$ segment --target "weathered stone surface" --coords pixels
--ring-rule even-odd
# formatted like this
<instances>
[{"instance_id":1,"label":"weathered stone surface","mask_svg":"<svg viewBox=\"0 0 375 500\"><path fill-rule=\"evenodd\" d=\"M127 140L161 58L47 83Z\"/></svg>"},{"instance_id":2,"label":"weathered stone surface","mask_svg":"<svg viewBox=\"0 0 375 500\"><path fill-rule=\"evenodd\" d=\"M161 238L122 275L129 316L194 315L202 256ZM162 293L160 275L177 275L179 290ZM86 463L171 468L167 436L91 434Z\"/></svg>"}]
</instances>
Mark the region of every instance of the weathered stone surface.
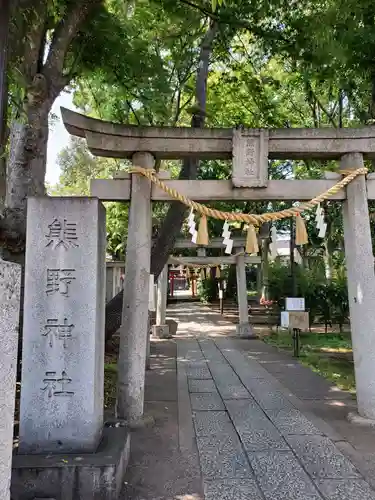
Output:
<instances>
[{"instance_id":1,"label":"weathered stone surface","mask_svg":"<svg viewBox=\"0 0 375 500\"><path fill-rule=\"evenodd\" d=\"M9 500L10 494L11 467L13 447L13 436L16 380L19 318L20 302L21 267L20 265L0 260L0 371L0 499Z\"/></svg>"},{"instance_id":2,"label":"weathered stone surface","mask_svg":"<svg viewBox=\"0 0 375 500\"><path fill-rule=\"evenodd\" d=\"M240 385L240 381L238 377L231 367L224 361L219 363L215 362L210 362L208 366L216 383L219 383L225 381L234 385Z\"/></svg>"},{"instance_id":3,"label":"weathered stone surface","mask_svg":"<svg viewBox=\"0 0 375 500\"><path fill-rule=\"evenodd\" d=\"M165 322L166 326L167 324L169 328L169 332L172 336L176 335L178 328L178 323L175 321L170 319L166 319Z\"/></svg>"},{"instance_id":4,"label":"weathered stone surface","mask_svg":"<svg viewBox=\"0 0 375 500\"><path fill-rule=\"evenodd\" d=\"M374 261L365 176L359 176L346 187L347 200L343 205L343 215L346 265L348 274L348 289L351 326L358 412L363 417L375 419L375 378L374 374L375 358L375 338L373 325L375 324L375 310L374 306L375 294L375 282ZM339 167L346 169L354 169L364 166L363 156L358 153L343 156Z\"/></svg>"},{"instance_id":5,"label":"weathered stone surface","mask_svg":"<svg viewBox=\"0 0 375 500\"><path fill-rule=\"evenodd\" d=\"M173 338L169 331L169 325L165 324L166 325L153 325L152 328L152 337L156 339L169 339Z\"/></svg>"},{"instance_id":6,"label":"weathered stone surface","mask_svg":"<svg viewBox=\"0 0 375 500\"><path fill-rule=\"evenodd\" d=\"M186 363L186 373L188 378L191 379L212 379L211 374L207 366L207 362L203 361L202 362L196 361L198 362L190 362Z\"/></svg>"},{"instance_id":7,"label":"weathered stone surface","mask_svg":"<svg viewBox=\"0 0 375 500\"><path fill-rule=\"evenodd\" d=\"M95 154L108 156L108 151L116 157L131 157L135 151L151 151L159 158L180 158L187 155L204 157L227 158L231 157L233 129L199 129L179 127L130 127L87 117L62 107L63 121L69 133L82 137L87 137L89 146ZM362 128L339 129L327 128L316 129L304 128L292 128L274 129L269 131L269 146L270 158L281 158L294 159L315 158L338 159L341 155L355 151L363 151L367 157L373 158L375 149L375 134L372 126ZM245 129L245 132L257 134L259 130Z\"/></svg>"},{"instance_id":8,"label":"weathered stone surface","mask_svg":"<svg viewBox=\"0 0 375 500\"><path fill-rule=\"evenodd\" d=\"M302 435L307 434L318 435L323 433L318 429L297 409L282 409L280 410L266 410L267 414L273 423L283 435Z\"/></svg>"},{"instance_id":9,"label":"weathered stone surface","mask_svg":"<svg viewBox=\"0 0 375 500\"><path fill-rule=\"evenodd\" d=\"M349 479L341 480L327 479L325 480L321 480L316 483L318 488L324 496L325 500L375 500L375 493L365 481Z\"/></svg>"},{"instance_id":10,"label":"weathered stone surface","mask_svg":"<svg viewBox=\"0 0 375 500\"><path fill-rule=\"evenodd\" d=\"M234 432L235 430L226 411L195 411L193 414L193 418L196 434L197 436L202 437L212 435L229 434Z\"/></svg>"},{"instance_id":11,"label":"weathered stone surface","mask_svg":"<svg viewBox=\"0 0 375 500\"><path fill-rule=\"evenodd\" d=\"M248 302L246 276L245 255L242 253L236 257L236 268L237 290L238 303L239 317L239 323L236 328L237 335L244 338L251 338L255 337L252 327L249 325ZM237 252L244 249L236 249Z\"/></svg>"},{"instance_id":12,"label":"weathered stone surface","mask_svg":"<svg viewBox=\"0 0 375 500\"><path fill-rule=\"evenodd\" d=\"M95 450L100 439L103 425L105 264L105 252L106 240L104 208L97 199L44 197L46 198L29 198L28 203L23 342L22 379L20 421L20 453L67 452L89 452Z\"/></svg>"},{"instance_id":13,"label":"weathered stone surface","mask_svg":"<svg viewBox=\"0 0 375 500\"><path fill-rule=\"evenodd\" d=\"M255 378L255 379L262 378L269 379L270 375L258 362L248 358L243 352L240 352L232 347L230 343L228 345L227 339L223 340L219 339L217 343L226 359L227 359L231 366L235 368L236 372L241 379L242 383L244 383L250 379ZM256 384L259 382L255 381L253 382Z\"/></svg>"},{"instance_id":14,"label":"weathered stone surface","mask_svg":"<svg viewBox=\"0 0 375 500\"><path fill-rule=\"evenodd\" d=\"M227 384L223 381L219 381L221 382L217 382L217 388L223 400L240 399L246 399L251 398L250 394L242 384Z\"/></svg>"},{"instance_id":15,"label":"weathered stone surface","mask_svg":"<svg viewBox=\"0 0 375 500\"><path fill-rule=\"evenodd\" d=\"M359 474L353 465L335 446L332 441L325 437L319 436L288 436L285 438L295 453L299 458L310 475L317 478L358 478Z\"/></svg>"},{"instance_id":16,"label":"weathered stone surface","mask_svg":"<svg viewBox=\"0 0 375 500\"><path fill-rule=\"evenodd\" d=\"M50 497L54 500L91 500L95 499L106 500L117 500L121 489L123 485L130 454L130 434L127 429L121 426L104 427L102 440L96 453L72 454L62 456L50 455L14 455L12 467L12 484L11 488L12 500L28 500L36 498L46 499Z\"/></svg>"},{"instance_id":17,"label":"weathered stone surface","mask_svg":"<svg viewBox=\"0 0 375 500\"><path fill-rule=\"evenodd\" d=\"M159 276L158 280L157 289L157 298L156 321L156 325L164 325L166 318L167 297L168 279L168 265L165 265L162 271Z\"/></svg>"},{"instance_id":18,"label":"weathered stone surface","mask_svg":"<svg viewBox=\"0 0 375 500\"><path fill-rule=\"evenodd\" d=\"M276 390L268 390L260 385L260 386L251 390L251 394L263 409L268 410L278 410L282 409L286 410L288 409L292 410L294 408L291 402L280 392Z\"/></svg>"},{"instance_id":19,"label":"weathered stone surface","mask_svg":"<svg viewBox=\"0 0 375 500\"><path fill-rule=\"evenodd\" d=\"M204 479L235 478L248 478L251 474L249 464L236 434L231 435L220 435L205 437L198 437L197 442L202 472Z\"/></svg>"},{"instance_id":20,"label":"weathered stone surface","mask_svg":"<svg viewBox=\"0 0 375 500\"><path fill-rule=\"evenodd\" d=\"M249 455L250 462L261 489L267 500L278 500L282 499L293 500L323 500L310 479L297 460L291 452L273 452L253 453Z\"/></svg>"},{"instance_id":21,"label":"weathered stone surface","mask_svg":"<svg viewBox=\"0 0 375 500\"><path fill-rule=\"evenodd\" d=\"M241 323L243 324L236 325L236 332L238 336L242 338L249 339L256 338L252 325L248 323Z\"/></svg>"},{"instance_id":22,"label":"weathered stone surface","mask_svg":"<svg viewBox=\"0 0 375 500\"><path fill-rule=\"evenodd\" d=\"M189 382L189 392L194 393L212 393L217 391L214 381L212 379L210 380L205 379L201 380L190 379Z\"/></svg>"},{"instance_id":23,"label":"weathered stone surface","mask_svg":"<svg viewBox=\"0 0 375 500\"><path fill-rule=\"evenodd\" d=\"M263 187L267 186L268 176L268 131L260 129L235 129L233 132L233 145L232 154L233 158L232 175L232 180L234 187Z\"/></svg>"},{"instance_id":24,"label":"weathered stone surface","mask_svg":"<svg viewBox=\"0 0 375 500\"><path fill-rule=\"evenodd\" d=\"M268 419L262 410L256 404L247 404L247 401L238 401L232 400L225 403L230 416L238 433L246 451L285 450L290 450L285 441L277 430Z\"/></svg>"},{"instance_id":25,"label":"weathered stone surface","mask_svg":"<svg viewBox=\"0 0 375 500\"><path fill-rule=\"evenodd\" d=\"M204 486L205 500L262 500L263 498L254 479L228 479L224 480L210 481L205 482Z\"/></svg>"},{"instance_id":26,"label":"weathered stone surface","mask_svg":"<svg viewBox=\"0 0 375 500\"><path fill-rule=\"evenodd\" d=\"M119 368L118 372L117 411L118 416L129 421L135 421L142 418L144 407L144 393L147 344L149 339L148 324L151 241L152 231L151 190L151 182L143 176L133 174L131 193L131 202L129 216L128 232L132 237L127 239L121 331L118 364ZM154 157L149 153L136 153L133 158L133 164L149 169L154 167Z\"/></svg>"},{"instance_id":27,"label":"weathered stone surface","mask_svg":"<svg viewBox=\"0 0 375 500\"><path fill-rule=\"evenodd\" d=\"M192 410L202 411L207 410L225 410L224 405L218 393L192 393L190 394Z\"/></svg>"}]
</instances>

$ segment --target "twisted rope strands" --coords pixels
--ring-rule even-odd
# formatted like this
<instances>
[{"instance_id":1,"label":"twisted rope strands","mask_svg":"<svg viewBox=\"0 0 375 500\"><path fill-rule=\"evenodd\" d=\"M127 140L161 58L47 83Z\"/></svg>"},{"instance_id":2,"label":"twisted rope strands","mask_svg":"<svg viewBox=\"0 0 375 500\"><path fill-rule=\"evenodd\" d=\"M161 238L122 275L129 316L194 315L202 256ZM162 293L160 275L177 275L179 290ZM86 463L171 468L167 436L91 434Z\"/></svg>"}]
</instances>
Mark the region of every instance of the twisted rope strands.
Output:
<instances>
[{"instance_id":1,"label":"twisted rope strands","mask_svg":"<svg viewBox=\"0 0 375 500\"><path fill-rule=\"evenodd\" d=\"M134 166L128 171L131 173L136 173L144 176L166 193L172 198L182 203L203 215L220 220L236 221L258 225L265 222L284 219L290 217L299 215L306 210L310 210L327 199L336 194L351 182L359 175L366 175L369 169L362 167L353 171L344 171L345 177L332 187L308 202L304 203L297 207L294 207L277 212L266 213L261 215L257 214L249 214L229 212L222 211L210 208L200 203L194 201L170 187L158 178L156 172L152 169L145 169L138 166Z\"/></svg>"}]
</instances>

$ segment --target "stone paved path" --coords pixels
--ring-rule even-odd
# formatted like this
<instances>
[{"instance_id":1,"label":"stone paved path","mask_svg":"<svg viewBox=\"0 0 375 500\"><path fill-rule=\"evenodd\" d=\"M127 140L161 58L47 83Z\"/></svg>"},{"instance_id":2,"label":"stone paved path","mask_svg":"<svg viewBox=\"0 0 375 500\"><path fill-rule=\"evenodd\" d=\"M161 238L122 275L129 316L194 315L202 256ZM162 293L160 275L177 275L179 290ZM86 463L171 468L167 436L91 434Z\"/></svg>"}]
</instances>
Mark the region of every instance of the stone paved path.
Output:
<instances>
[{"instance_id":1,"label":"stone paved path","mask_svg":"<svg viewBox=\"0 0 375 500\"><path fill-rule=\"evenodd\" d=\"M125 498L136 500L156 499L191 500L271 500L275 499L306 500L375 500L375 492L349 459L339 450L338 445L343 439L323 420L303 410L303 403L273 376L255 357L250 357L237 340L227 336L235 331L233 325L226 324L220 317L196 305L182 304L174 308L173 314L180 322L179 335L177 339L176 398L173 419L168 413L170 432L156 419L156 428L142 431L143 437L136 433L132 438L136 461L133 456L128 476L128 486ZM149 439L155 439L155 435L167 440L168 448L161 438L154 443L154 448L150 453ZM142 474L151 476L146 481ZM163 344L154 345L159 350ZM150 412L150 400L146 408ZM137 460L148 464L140 465ZM160 465L165 460L166 467ZM160 474L154 474L155 468Z\"/></svg>"}]
</instances>

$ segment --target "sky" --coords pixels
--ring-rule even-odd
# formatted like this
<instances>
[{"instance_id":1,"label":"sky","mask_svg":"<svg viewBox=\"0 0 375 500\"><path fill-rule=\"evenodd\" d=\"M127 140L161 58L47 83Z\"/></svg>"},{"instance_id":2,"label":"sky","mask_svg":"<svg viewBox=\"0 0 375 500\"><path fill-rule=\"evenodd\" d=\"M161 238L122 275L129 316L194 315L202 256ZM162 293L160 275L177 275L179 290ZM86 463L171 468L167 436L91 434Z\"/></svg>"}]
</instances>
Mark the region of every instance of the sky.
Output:
<instances>
[{"instance_id":1,"label":"sky","mask_svg":"<svg viewBox=\"0 0 375 500\"><path fill-rule=\"evenodd\" d=\"M75 108L72 101L73 95L63 91L56 100L52 109L52 113L58 117L58 120L53 122L50 126L47 153L47 158L46 181L48 184L53 185L57 183L59 179L60 171L57 162L58 153L70 143L70 136L66 130L61 119L60 106L75 110Z\"/></svg>"}]
</instances>

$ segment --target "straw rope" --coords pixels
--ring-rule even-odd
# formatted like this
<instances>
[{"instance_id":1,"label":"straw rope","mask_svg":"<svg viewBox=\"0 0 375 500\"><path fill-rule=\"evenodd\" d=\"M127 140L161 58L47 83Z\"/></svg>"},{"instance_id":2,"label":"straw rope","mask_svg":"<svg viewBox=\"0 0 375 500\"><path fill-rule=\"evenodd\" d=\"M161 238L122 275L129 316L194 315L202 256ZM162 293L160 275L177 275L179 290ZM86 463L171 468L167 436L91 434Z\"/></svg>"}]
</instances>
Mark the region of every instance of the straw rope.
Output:
<instances>
[{"instance_id":1,"label":"straw rope","mask_svg":"<svg viewBox=\"0 0 375 500\"><path fill-rule=\"evenodd\" d=\"M182 261L177 257L172 256L174 257L170 257L170 261L172 264L176 264L181 265L185 267L201 269L205 268L206 269L217 267L221 265L227 265L221 259L216 262L214 261L213 263L204 265L204 264L187 263L183 261ZM245 254L244 250L239 252L231 256L232 257L237 257L237 256ZM201 258L204 259L204 257Z\"/></svg>"},{"instance_id":2,"label":"straw rope","mask_svg":"<svg viewBox=\"0 0 375 500\"><path fill-rule=\"evenodd\" d=\"M190 199L176 190L168 186L158 178L155 170L151 169L145 169L138 166L134 166L128 171L142 175L147 178L172 198L184 204L202 215L214 218L219 220L236 221L258 225L266 222L285 219L286 218L300 215L304 211L309 210L336 194L351 182L358 176L367 174L368 169L363 167L350 171L346 170L341 172L346 176L331 188L314 198L308 202L303 203L297 207L293 207L277 212L266 213L261 215L257 214L250 214L227 212L213 209Z\"/></svg>"}]
</instances>

